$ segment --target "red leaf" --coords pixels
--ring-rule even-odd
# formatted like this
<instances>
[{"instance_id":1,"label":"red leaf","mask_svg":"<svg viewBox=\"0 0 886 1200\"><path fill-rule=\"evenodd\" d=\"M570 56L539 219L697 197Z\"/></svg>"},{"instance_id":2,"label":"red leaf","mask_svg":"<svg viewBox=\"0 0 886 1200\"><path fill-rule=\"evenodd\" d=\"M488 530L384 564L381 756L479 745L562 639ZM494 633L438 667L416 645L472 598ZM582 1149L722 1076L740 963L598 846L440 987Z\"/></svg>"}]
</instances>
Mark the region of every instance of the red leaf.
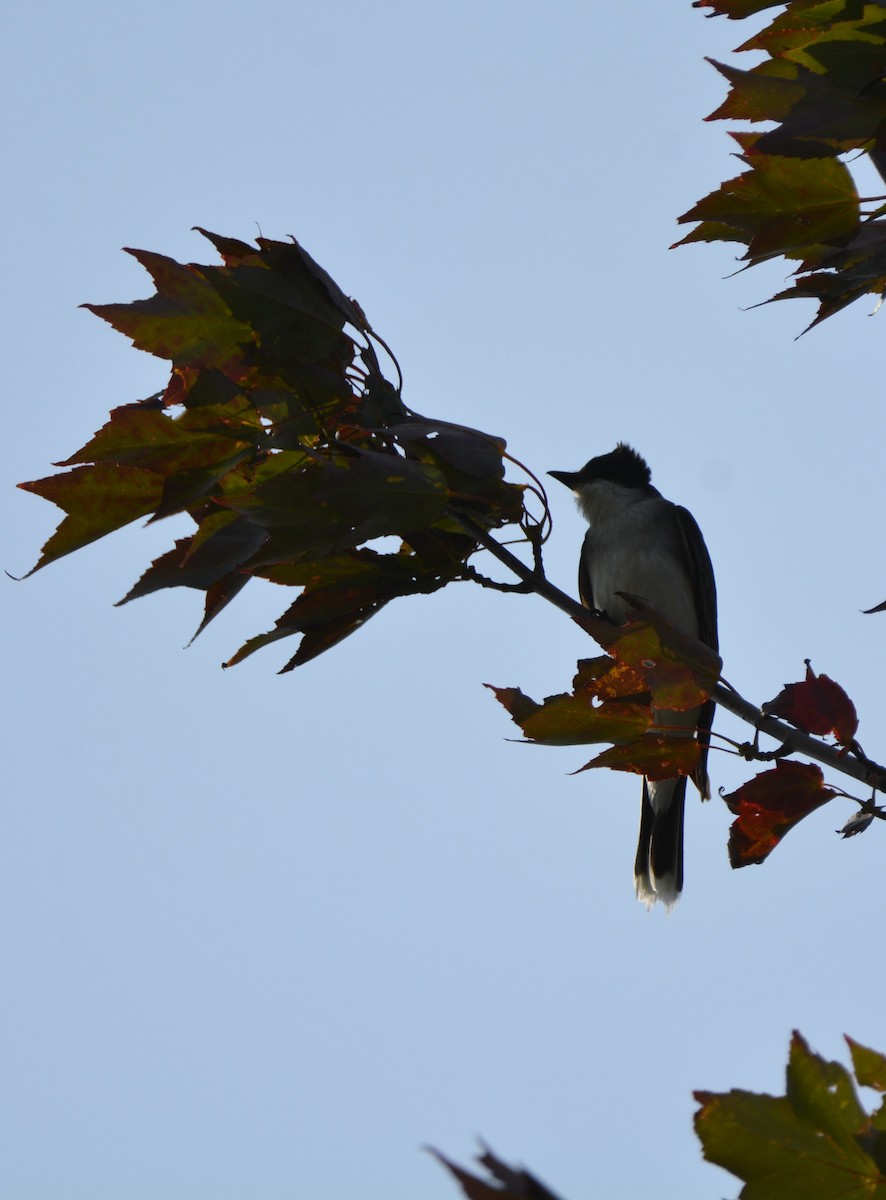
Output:
<instances>
[{"instance_id":1,"label":"red leaf","mask_svg":"<svg viewBox=\"0 0 886 1200\"><path fill-rule=\"evenodd\" d=\"M786 685L776 698L762 706L763 712L783 718L805 732L818 736L823 736L833 733L838 742L846 746L853 740L858 727L858 719L855 707L843 688L825 675L816 676L810 665L810 660L806 660L807 673L805 681Z\"/></svg>"},{"instance_id":2,"label":"red leaf","mask_svg":"<svg viewBox=\"0 0 886 1200\"><path fill-rule=\"evenodd\" d=\"M824 785L822 771L818 766L789 760L779 762L775 768L761 773L724 798L727 805L737 817L730 830L729 855L733 868L762 863L789 830L836 795L832 789Z\"/></svg>"}]
</instances>

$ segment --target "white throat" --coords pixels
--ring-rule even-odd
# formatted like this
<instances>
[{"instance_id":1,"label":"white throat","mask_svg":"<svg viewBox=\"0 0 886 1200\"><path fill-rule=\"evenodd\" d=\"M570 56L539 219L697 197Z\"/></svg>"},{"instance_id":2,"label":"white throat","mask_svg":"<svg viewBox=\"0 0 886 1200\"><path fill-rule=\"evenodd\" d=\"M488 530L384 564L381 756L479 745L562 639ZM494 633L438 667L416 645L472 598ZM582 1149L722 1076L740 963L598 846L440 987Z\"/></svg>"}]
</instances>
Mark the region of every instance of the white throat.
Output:
<instances>
[{"instance_id":1,"label":"white throat","mask_svg":"<svg viewBox=\"0 0 886 1200\"><path fill-rule=\"evenodd\" d=\"M574 494L579 508L589 525L592 526L618 515L631 506L658 494L654 487L635 488L605 480L598 480L580 485Z\"/></svg>"}]
</instances>

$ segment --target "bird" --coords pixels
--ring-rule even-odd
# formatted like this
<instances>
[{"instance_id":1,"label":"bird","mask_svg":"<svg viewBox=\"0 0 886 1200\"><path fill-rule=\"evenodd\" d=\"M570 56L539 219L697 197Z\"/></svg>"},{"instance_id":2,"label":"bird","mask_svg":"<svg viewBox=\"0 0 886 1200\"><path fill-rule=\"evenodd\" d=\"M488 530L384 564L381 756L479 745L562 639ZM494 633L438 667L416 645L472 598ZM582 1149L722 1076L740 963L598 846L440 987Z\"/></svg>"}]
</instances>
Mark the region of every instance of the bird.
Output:
<instances>
[{"instance_id":1,"label":"bird","mask_svg":"<svg viewBox=\"0 0 886 1200\"><path fill-rule=\"evenodd\" d=\"M622 441L611 452L592 458L578 471L549 470L548 474L571 489L588 526L579 561L579 595L584 606L620 626L632 617L631 604L620 592L644 599L680 629L718 651L717 596L712 563L700 528L688 510L665 499L651 483L651 470L642 455ZM683 826L687 776L663 780L643 779L639 837L634 869L636 897L650 909L660 900L670 911L683 889ZM655 723L673 733L699 737L700 757L692 778L703 799L710 798L707 758L715 704L710 700L690 711L654 710Z\"/></svg>"}]
</instances>

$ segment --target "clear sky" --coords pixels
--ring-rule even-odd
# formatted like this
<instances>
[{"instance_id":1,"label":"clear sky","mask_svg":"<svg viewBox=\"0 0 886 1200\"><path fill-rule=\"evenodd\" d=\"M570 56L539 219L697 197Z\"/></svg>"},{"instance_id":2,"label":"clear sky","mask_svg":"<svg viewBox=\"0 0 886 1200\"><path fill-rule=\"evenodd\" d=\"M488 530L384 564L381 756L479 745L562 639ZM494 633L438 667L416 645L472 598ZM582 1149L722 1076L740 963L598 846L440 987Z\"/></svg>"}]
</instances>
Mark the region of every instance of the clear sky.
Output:
<instances>
[{"instance_id":1,"label":"clear sky","mask_svg":"<svg viewBox=\"0 0 886 1200\"><path fill-rule=\"evenodd\" d=\"M537 697L564 689L588 644L575 625L540 601L460 587L391 605L359 634L298 673L277 677L290 646L269 648L226 674L218 666L247 636L268 628L290 598L272 585L251 584L186 653L201 597L183 590L111 607L185 526L169 521L125 530L21 583L4 582L5 794L0 842L0 1141L0 1195L16 1200L454 1200L455 1186L420 1148L429 1142L464 1162L482 1135L503 1158L522 1160L566 1198L697 1200L737 1193L738 1183L702 1161L691 1128L693 1088L781 1090L790 1029L798 1027L820 1053L843 1057L842 1032L886 1051L886 958L882 953L883 829L844 843L833 834L854 809L844 801L814 815L760 868L728 869L726 806L689 799L685 896L670 918L635 903L631 878L640 784L630 776L570 774L588 755L513 744L514 728L482 684L518 685ZM161 388L167 371L77 305L144 297L150 283L121 245L212 261L193 224L237 237L297 235L397 350L413 408L499 433L533 469L573 468L625 438L650 459L654 483L698 517L716 566L726 678L758 703L803 674L803 658L844 684L859 705L861 744L882 762L885 618L859 614L885 597L881 316L863 303L795 342L814 310L798 302L742 311L783 285L783 266L725 279L737 266L729 247L666 249L680 234L674 218L738 167L723 125L702 124L724 87L702 55L724 56L750 31L679 4L642 5L454 3L105 2L17 4L4 18L5 404L2 568L23 575L57 521L55 509L12 485L42 476L86 441L110 408ZM547 561L551 578L572 591L582 524L567 493L558 491ZM754 768L715 753L713 787L733 790ZM743 740L749 732L721 713L716 728Z\"/></svg>"}]
</instances>

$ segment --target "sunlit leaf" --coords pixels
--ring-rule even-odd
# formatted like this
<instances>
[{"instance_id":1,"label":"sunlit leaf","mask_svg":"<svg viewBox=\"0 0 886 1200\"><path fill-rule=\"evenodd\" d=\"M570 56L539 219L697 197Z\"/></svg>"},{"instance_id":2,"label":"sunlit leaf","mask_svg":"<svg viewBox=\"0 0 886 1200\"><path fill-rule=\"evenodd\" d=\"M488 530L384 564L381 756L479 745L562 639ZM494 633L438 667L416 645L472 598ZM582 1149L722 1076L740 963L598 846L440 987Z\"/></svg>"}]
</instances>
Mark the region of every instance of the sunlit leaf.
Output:
<instances>
[{"instance_id":1,"label":"sunlit leaf","mask_svg":"<svg viewBox=\"0 0 886 1200\"><path fill-rule=\"evenodd\" d=\"M691 775L698 765L700 757L700 743L694 738L671 736L659 733L647 733L639 739L624 745L617 745L603 752L587 763L575 774L589 769L606 768L642 775L653 780L671 779L681 775Z\"/></svg>"},{"instance_id":2,"label":"sunlit leaf","mask_svg":"<svg viewBox=\"0 0 886 1200\"><path fill-rule=\"evenodd\" d=\"M707 1160L727 1170L744 1182L740 1200L885 1200L886 1178L883 1168L883 1134L875 1128L860 1104L850 1075L840 1063L830 1062L813 1053L798 1032L793 1034L787 1074L786 1094L780 1097L737 1090L724 1094L695 1092L700 1107L694 1122Z\"/></svg>"},{"instance_id":3,"label":"sunlit leaf","mask_svg":"<svg viewBox=\"0 0 886 1200\"><path fill-rule=\"evenodd\" d=\"M607 648L614 657L642 679L654 702L660 708L683 711L696 707L705 701L719 678L722 662L718 654L708 646L680 630L641 598L624 594L641 619L616 628L615 636L609 638Z\"/></svg>"},{"instance_id":4,"label":"sunlit leaf","mask_svg":"<svg viewBox=\"0 0 886 1200\"><path fill-rule=\"evenodd\" d=\"M595 706L587 694L572 695L564 694L548 697L540 704L536 704L517 689L501 688L486 685L509 712L528 740L541 744L559 746L607 742L633 741L647 729L651 721L651 711L648 704L634 704L616 701L607 701Z\"/></svg>"}]
</instances>

